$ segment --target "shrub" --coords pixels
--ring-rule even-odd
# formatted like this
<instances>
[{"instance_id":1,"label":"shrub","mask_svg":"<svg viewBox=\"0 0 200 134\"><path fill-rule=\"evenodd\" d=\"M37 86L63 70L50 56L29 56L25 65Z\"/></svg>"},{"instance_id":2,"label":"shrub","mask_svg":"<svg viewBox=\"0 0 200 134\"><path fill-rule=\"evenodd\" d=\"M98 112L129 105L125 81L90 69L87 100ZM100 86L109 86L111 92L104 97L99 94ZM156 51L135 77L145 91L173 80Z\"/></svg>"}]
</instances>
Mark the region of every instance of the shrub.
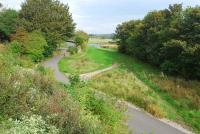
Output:
<instances>
[{"instance_id":1,"label":"shrub","mask_svg":"<svg viewBox=\"0 0 200 134\"><path fill-rule=\"evenodd\" d=\"M21 44L19 42L15 41L11 42L10 44L12 52L17 54L20 55L22 54L22 49L23 49Z\"/></svg>"},{"instance_id":2,"label":"shrub","mask_svg":"<svg viewBox=\"0 0 200 134\"><path fill-rule=\"evenodd\" d=\"M88 113L92 116L91 117L96 119L95 125L99 126L99 133L116 134L128 133L126 128L123 124L124 119L123 110L121 107L117 108L116 104L116 100L109 99L108 97L101 93L96 92L90 89L87 83L77 81L77 77L76 76L74 80L73 78L73 83L69 88L68 86L67 90L72 96L86 111Z\"/></svg>"},{"instance_id":3,"label":"shrub","mask_svg":"<svg viewBox=\"0 0 200 134\"><path fill-rule=\"evenodd\" d=\"M42 116L36 115L31 115L30 117L24 116L19 120L12 120L11 118L10 122L11 126L10 126L11 128L4 133L9 134L14 134L12 133L19 134L34 134L38 133L45 134L59 134L59 129L58 129L54 126L46 123L46 122L43 118Z\"/></svg>"},{"instance_id":4,"label":"shrub","mask_svg":"<svg viewBox=\"0 0 200 134\"><path fill-rule=\"evenodd\" d=\"M33 61L37 62L42 60L44 56L43 57L43 53L45 49L45 48L47 45L47 43L41 32L35 31L29 34L29 39L26 45L27 52L26 53L31 57Z\"/></svg>"},{"instance_id":5,"label":"shrub","mask_svg":"<svg viewBox=\"0 0 200 134\"><path fill-rule=\"evenodd\" d=\"M84 103L79 103L73 95L69 95L66 91L64 86L57 83L51 75L49 75L48 71L41 67L38 67L38 69L26 69L15 64L16 60L5 47L4 52L0 52L0 86L1 84L0 93L0 106L1 104L0 113L0 132L4 133L6 129L6 131L10 133L14 131L17 133L30 133L34 131L44 133L58 133L65 134L75 134L79 133L86 134L104 134L105 132L98 117L93 115L90 111L86 109L85 105L81 105ZM87 94L80 94L82 97L86 98ZM7 123L10 118L12 119L11 123Z\"/></svg>"},{"instance_id":6,"label":"shrub","mask_svg":"<svg viewBox=\"0 0 200 134\"><path fill-rule=\"evenodd\" d=\"M44 57L43 52L44 54L45 48L47 45L47 43L41 32L37 31L35 31L31 33L27 33L25 30L21 29L17 29L16 34L12 35L12 41L13 39L15 43L11 43L11 47L16 50L16 48L20 50L21 54L26 55L27 55L35 62L41 61ZM18 43L15 42L17 41Z\"/></svg>"},{"instance_id":7,"label":"shrub","mask_svg":"<svg viewBox=\"0 0 200 134\"><path fill-rule=\"evenodd\" d=\"M78 52L78 48L76 47L69 47L68 50L69 53L72 54L72 55L77 53Z\"/></svg>"},{"instance_id":8,"label":"shrub","mask_svg":"<svg viewBox=\"0 0 200 134\"><path fill-rule=\"evenodd\" d=\"M1 40L5 41L6 40L10 40L9 37L15 30L16 27L18 14L17 11L9 9L7 10L1 10L0 13L0 21L1 19L0 24L0 42Z\"/></svg>"}]
</instances>

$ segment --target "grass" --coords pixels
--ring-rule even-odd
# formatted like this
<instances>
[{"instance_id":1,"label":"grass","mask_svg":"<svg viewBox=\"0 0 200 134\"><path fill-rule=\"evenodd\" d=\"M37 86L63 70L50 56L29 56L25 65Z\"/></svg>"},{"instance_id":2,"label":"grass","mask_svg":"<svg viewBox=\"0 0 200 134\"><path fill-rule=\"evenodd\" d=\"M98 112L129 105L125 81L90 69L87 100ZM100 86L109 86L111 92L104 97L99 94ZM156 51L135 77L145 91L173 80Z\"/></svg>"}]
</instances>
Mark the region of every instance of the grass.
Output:
<instances>
[{"instance_id":1,"label":"grass","mask_svg":"<svg viewBox=\"0 0 200 134\"><path fill-rule=\"evenodd\" d=\"M72 66L79 65L78 70L79 73L88 72L101 68L109 66L114 63L119 63L120 67L117 69L98 76L93 80L91 81L90 86L95 89L106 93L112 96L115 96L126 100L133 103L149 112L154 115L160 117L165 117L169 119L173 120L179 123L184 124L191 127L198 133L200 133L200 93L200 81L187 81L183 79L174 77L170 77L165 75L156 68L125 55L119 53L115 51L108 51L105 49L88 48L88 50L83 54L77 56L73 56L68 59L64 59L59 65L63 65L65 61L68 63L64 66ZM79 61L87 59L87 63L80 65ZM69 73L77 71L74 67L72 71L68 71ZM59 68L61 69L64 67L62 66Z\"/></svg>"},{"instance_id":2,"label":"grass","mask_svg":"<svg viewBox=\"0 0 200 134\"><path fill-rule=\"evenodd\" d=\"M88 44L97 44L101 45L102 48L108 48L117 50L118 49L118 45L111 39L107 39L95 38L90 38Z\"/></svg>"},{"instance_id":3,"label":"grass","mask_svg":"<svg viewBox=\"0 0 200 134\"><path fill-rule=\"evenodd\" d=\"M128 134L128 130L124 123L124 112L123 108L118 106L115 101L104 95L95 92L84 83L79 81L75 78L71 80L71 85L65 85L58 83L55 79L52 71L34 63L30 65L30 61L18 55L13 54L8 44L7 46L0 48L0 103L1 107L0 112L0 134L21 133L64 134L105 134Z\"/></svg>"},{"instance_id":4,"label":"grass","mask_svg":"<svg viewBox=\"0 0 200 134\"><path fill-rule=\"evenodd\" d=\"M106 51L103 49L97 49L92 47L88 47L90 48L87 48L86 52L68 57L61 59L62 60L58 63L59 67L60 70L65 73L76 74L80 74L89 72L105 68L111 66L113 63L114 65L115 60L116 56L115 58L116 53L113 51Z\"/></svg>"},{"instance_id":5,"label":"grass","mask_svg":"<svg viewBox=\"0 0 200 134\"><path fill-rule=\"evenodd\" d=\"M104 44L112 41L112 39L108 39L94 38L90 38L88 44Z\"/></svg>"}]
</instances>

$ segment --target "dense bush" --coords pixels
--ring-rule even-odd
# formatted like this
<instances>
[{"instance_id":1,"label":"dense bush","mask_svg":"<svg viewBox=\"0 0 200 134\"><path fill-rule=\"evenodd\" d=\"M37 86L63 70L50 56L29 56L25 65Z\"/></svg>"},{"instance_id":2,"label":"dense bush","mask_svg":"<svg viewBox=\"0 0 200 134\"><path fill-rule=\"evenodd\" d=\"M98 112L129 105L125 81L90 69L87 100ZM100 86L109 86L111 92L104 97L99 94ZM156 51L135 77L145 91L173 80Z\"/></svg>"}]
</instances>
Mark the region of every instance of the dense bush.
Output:
<instances>
[{"instance_id":1,"label":"dense bush","mask_svg":"<svg viewBox=\"0 0 200 134\"><path fill-rule=\"evenodd\" d=\"M87 44L89 39L89 35L83 31L77 31L75 34L75 38L74 36L76 44L79 46L81 46L82 49L86 49Z\"/></svg>"},{"instance_id":2,"label":"dense bush","mask_svg":"<svg viewBox=\"0 0 200 134\"><path fill-rule=\"evenodd\" d=\"M13 41L10 45L14 52L18 53L22 55L28 55L32 60L36 62L41 61L44 57L43 53L44 55L45 48L47 45L47 43L42 33L38 31L34 31L30 33L29 33L22 29L17 29L15 34L12 35L11 38Z\"/></svg>"},{"instance_id":3,"label":"dense bush","mask_svg":"<svg viewBox=\"0 0 200 134\"><path fill-rule=\"evenodd\" d=\"M99 127L99 132L97 133L116 134L124 134L128 133L128 132L124 124L123 125L124 119L124 108L123 108L116 104L116 100L108 97L106 95L93 90L89 87L88 83L81 82L79 77L76 75L72 75L70 78L71 86L67 88L68 91L79 104L85 109L87 113L92 115L92 117L95 117L97 122L96 123Z\"/></svg>"},{"instance_id":4,"label":"dense bush","mask_svg":"<svg viewBox=\"0 0 200 134\"><path fill-rule=\"evenodd\" d=\"M18 14L17 11L9 9L10 10L5 10L1 11L0 9L0 21L1 19L0 24L0 41L9 40L9 38L10 34L14 32L16 27Z\"/></svg>"},{"instance_id":5,"label":"dense bush","mask_svg":"<svg viewBox=\"0 0 200 134\"><path fill-rule=\"evenodd\" d=\"M14 134L12 133L19 134L37 134L41 133L50 134L59 134L59 129L56 128L56 127L46 123L46 121L41 117L43 116L33 115L29 117L25 116L24 116L19 120L14 120L10 119L7 125L9 127L5 129L3 133L10 134Z\"/></svg>"},{"instance_id":6,"label":"dense bush","mask_svg":"<svg viewBox=\"0 0 200 134\"><path fill-rule=\"evenodd\" d=\"M68 133L70 134L82 132L83 133L88 133L89 129L93 129L92 127L90 128L87 127L88 123L87 120L83 122L82 120L85 119L84 115L77 104L73 102L73 101L66 92L51 76L38 73L31 69L26 69L19 66L14 56L13 56L6 48L0 51L0 103L1 106L0 111L0 122L1 120L0 130L4 130L2 123L7 122L7 120L11 118L14 120L20 120L19 124L15 124L13 129L22 127L23 120L21 120L21 116L27 116L35 114L42 117L44 121L48 124L52 125L59 129L60 133ZM32 124L27 123L28 126Z\"/></svg>"},{"instance_id":7,"label":"dense bush","mask_svg":"<svg viewBox=\"0 0 200 134\"><path fill-rule=\"evenodd\" d=\"M74 33L75 25L73 21L71 13L70 14L68 5L65 5L56 0L26 0L22 5L20 12L19 11L20 25L23 27L29 32L31 32L37 30L41 30L45 35L46 41L47 39L48 46L45 47L45 56L51 55L53 51L61 41L66 40L71 37L72 37Z\"/></svg>"},{"instance_id":8,"label":"dense bush","mask_svg":"<svg viewBox=\"0 0 200 134\"><path fill-rule=\"evenodd\" d=\"M29 133L40 133L49 134L53 133L68 134L86 134L123 133L127 131L121 126L123 116L121 112L117 112L114 102L112 102L99 95L95 94L83 83L81 83L78 77L72 77L71 80L73 81L71 86L67 87L56 82L53 77L52 73L40 66L38 66L34 69L23 68L25 67L19 63L16 53L15 55L7 47L6 47L0 49L0 104L1 105L0 112L0 133L13 133L13 132L22 134Z\"/></svg>"},{"instance_id":9,"label":"dense bush","mask_svg":"<svg viewBox=\"0 0 200 134\"><path fill-rule=\"evenodd\" d=\"M158 11L154 11L150 12L145 16L143 20L133 20L122 24L117 27L116 32L116 37L120 40L118 41L119 47L119 51L127 54L132 55L144 61L160 67L164 71L171 74L176 75L181 75L187 78L196 78L200 79L200 61L199 63L200 55L199 53L200 49L200 35L199 37L200 29L200 14L200 7L190 7L184 10L182 8L182 4L177 4L173 5L170 5L168 9Z\"/></svg>"},{"instance_id":10,"label":"dense bush","mask_svg":"<svg viewBox=\"0 0 200 134\"><path fill-rule=\"evenodd\" d=\"M76 47L71 46L71 47L68 48L68 52L73 55L74 53L75 55L78 51L78 48Z\"/></svg>"}]
</instances>

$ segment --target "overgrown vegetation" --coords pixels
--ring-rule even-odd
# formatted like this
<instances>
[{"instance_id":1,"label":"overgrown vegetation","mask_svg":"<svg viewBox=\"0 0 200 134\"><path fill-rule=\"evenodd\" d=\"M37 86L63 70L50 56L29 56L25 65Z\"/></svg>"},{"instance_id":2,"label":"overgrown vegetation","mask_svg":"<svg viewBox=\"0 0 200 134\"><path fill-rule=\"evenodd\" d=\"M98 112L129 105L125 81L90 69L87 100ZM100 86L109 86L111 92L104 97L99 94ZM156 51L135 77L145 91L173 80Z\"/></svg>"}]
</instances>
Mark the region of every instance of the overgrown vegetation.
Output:
<instances>
[{"instance_id":1,"label":"overgrown vegetation","mask_svg":"<svg viewBox=\"0 0 200 134\"><path fill-rule=\"evenodd\" d=\"M119 63L120 67L112 71L98 76L93 80L89 84L90 87L96 90L101 91L109 95L117 97L123 99L132 103L144 109L154 115L158 117L165 117L172 120L185 125L191 126L194 130L198 132L200 131L199 124L200 112L199 107L200 93L199 95L200 87L200 82L192 80L191 81L185 80L181 78L176 77L168 76L164 74L158 69L147 64L137 60L131 57L117 52L104 49L91 48L89 47L92 51L86 51L86 53L76 57L69 57L70 61L66 60L62 60L64 65L66 61L66 66L69 66L68 63L73 63L73 65L77 65L88 56L91 57L86 61L89 63L96 61L94 65L88 63L87 72L93 71L96 66L102 64L106 65L105 67L112 65L114 63ZM83 73L85 66L83 65L79 65L78 68L69 68L69 69L62 66L69 73L75 72L78 73Z\"/></svg>"},{"instance_id":2,"label":"overgrown vegetation","mask_svg":"<svg viewBox=\"0 0 200 134\"><path fill-rule=\"evenodd\" d=\"M187 79L192 78L200 79L200 66L199 62L200 56L200 40L199 35L200 29L199 24L200 26L199 18L200 20L200 7L188 7L187 9L183 9L181 4L177 4L173 5L170 5L168 9L158 11L154 11L150 12L145 16L143 20L132 20L128 22L125 22L117 27L116 32L116 36L119 40L119 51L131 55L139 59L159 67L165 72L169 74L177 75L181 75Z\"/></svg>"},{"instance_id":3,"label":"overgrown vegetation","mask_svg":"<svg viewBox=\"0 0 200 134\"><path fill-rule=\"evenodd\" d=\"M124 118L125 120L124 115L125 107L123 107L121 103L117 104L117 100L115 99L110 98L103 94L92 89L87 83L81 82L78 75L72 75L70 79L71 83L71 85L67 90L73 97L74 99L80 103L81 107L83 107L86 111L88 115L93 115L99 122L99 128L101 128L98 133L117 134L121 134L128 133L126 126L123 124Z\"/></svg>"},{"instance_id":4,"label":"overgrown vegetation","mask_svg":"<svg viewBox=\"0 0 200 134\"><path fill-rule=\"evenodd\" d=\"M57 48L57 45L61 43L64 40L66 40L74 35L75 24L74 24L71 13L70 14L68 5L65 5L56 0L27 0L22 4L22 8L19 13L20 22L20 26L24 28L29 32L31 32L35 30L41 30L45 35L46 40L48 44L49 45L45 48L45 52L44 55L46 56L51 55L53 51Z\"/></svg>"},{"instance_id":5,"label":"overgrown vegetation","mask_svg":"<svg viewBox=\"0 0 200 134\"><path fill-rule=\"evenodd\" d=\"M17 29L15 35L14 33L11 37L12 42L11 43L11 47L13 52L19 55L29 56L33 61L37 62L41 61L44 57L43 53L45 52L45 47L47 47L47 43L42 33L38 31L34 31L30 33L27 32L23 29Z\"/></svg>"},{"instance_id":6,"label":"overgrown vegetation","mask_svg":"<svg viewBox=\"0 0 200 134\"><path fill-rule=\"evenodd\" d=\"M105 95L98 94L93 91L85 83L81 83L77 78L71 79L71 85L68 86L58 83L53 76L53 72L39 65L39 62L52 53L60 42L66 40L73 35L75 26L73 22L71 14L69 12L69 7L55 0L27 0L22 4L22 8L19 12L19 16L17 11L4 9L5 10L0 11L0 41L3 42L0 46L0 113L0 134L35 134L37 133L48 134L109 134L128 133L127 128L123 125L124 117L122 108L116 105L112 99L108 99ZM79 45L85 44L85 36L82 32L75 35L81 38L80 39L84 38L83 42L79 42Z\"/></svg>"},{"instance_id":7,"label":"overgrown vegetation","mask_svg":"<svg viewBox=\"0 0 200 134\"><path fill-rule=\"evenodd\" d=\"M9 41L9 38L10 34L14 33L15 31L15 30L17 23L17 19L18 15L17 11L9 9L8 10L4 9L5 10L0 11L0 21L1 19L0 24L0 41Z\"/></svg>"},{"instance_id":8,"label":"overgrown vegetation","mask_svg":"<svg viewBox=\"0 0 200 134\"><path fill-rule=\"evenodd\" d=\"M6 47L2 46L0 50L0 83L1 87L0 96L0 133L13 133L13 132L21 134L34 133L39 133L52 134L57 133L62 134L66 133L73 134L79 133L88 134L102 134L106 133L108 134L129 133L123 123L124 118L123 109L116 105L114 100L109 99L104 95L95 92L84 83L80 82L78 77L71 78L71 85L69 86L62 85L56 82L51 71L45 69L41 66L37 65L36 68L33 63L32 68L26 68L26 65L30 63L27 59L22 63L16 59L21 57L15 53L12 53L12 49L10 43Z\"/></svg>"},{"instance_id":9,"label":"overgrown vegetation","mask_svg":"<svg viewBox=\"0 0 200 134\"><path fill-rule=\"evenodd\" d=\"M83 31L80 31L80 30L76 32L75 35L75 41L78 47L79 45L83 51L84 50L86 49L89 38L89 35Z\"/></svg>"}]
</instances>

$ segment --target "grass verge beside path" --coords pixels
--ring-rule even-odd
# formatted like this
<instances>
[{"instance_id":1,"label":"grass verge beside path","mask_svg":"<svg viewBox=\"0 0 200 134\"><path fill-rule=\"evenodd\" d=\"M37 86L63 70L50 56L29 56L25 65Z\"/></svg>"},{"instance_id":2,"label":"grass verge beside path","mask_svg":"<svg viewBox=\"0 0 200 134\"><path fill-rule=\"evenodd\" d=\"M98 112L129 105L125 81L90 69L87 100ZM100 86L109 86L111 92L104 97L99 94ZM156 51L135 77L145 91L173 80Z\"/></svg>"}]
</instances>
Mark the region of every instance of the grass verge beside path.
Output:
<instances>
[{"instance_id":1,"label":"grass verge beside path","mask_svg":"<svg viewBox=\"0 0 200 134\"><path fill-rule=\"evenodd\" d=\"M89 47L85 54L73 56L68 59L62 59L59 64L61 71L69 73L83 73L90 72L95 70L104 68L110 66L114 63L120 64L119 68L114 70L98 76L93 80L91 80L90 85L93 89L97 90L102 91L112 96L118 97L128 101L144 109L154 115L158 117L165 117L180 123L185 124L192 127L197 133L200 133L200 93L200 81L187 81L180 78L170 77L166 76L161 72L157 69L147 64L141 62L135 59L125 55L119 53L114 51L108 51L105 49L98 49ZM66 69L65 67L69 67ZM62 69L65 68L66 70Z\"/></svg>"},{"instance_id":2,"label":"grass verge beside path","mask_svg":"<svg viewBox=\"0 0 200 134\"><path fill-rule=\"evenodd\" d=\"M58 63L59 67L60 70L65 73L76 74L81 74L90 72L95 71L97 70L106 68L113 65L115 62L115 58L116 60L117 56L116 52L109 50L111 51L106 51L103 49L97 49L92 47L88 47L88 48L86 51L86 52L68 57L61 59L62 60Z\"/></svg>"}]
</instances>

